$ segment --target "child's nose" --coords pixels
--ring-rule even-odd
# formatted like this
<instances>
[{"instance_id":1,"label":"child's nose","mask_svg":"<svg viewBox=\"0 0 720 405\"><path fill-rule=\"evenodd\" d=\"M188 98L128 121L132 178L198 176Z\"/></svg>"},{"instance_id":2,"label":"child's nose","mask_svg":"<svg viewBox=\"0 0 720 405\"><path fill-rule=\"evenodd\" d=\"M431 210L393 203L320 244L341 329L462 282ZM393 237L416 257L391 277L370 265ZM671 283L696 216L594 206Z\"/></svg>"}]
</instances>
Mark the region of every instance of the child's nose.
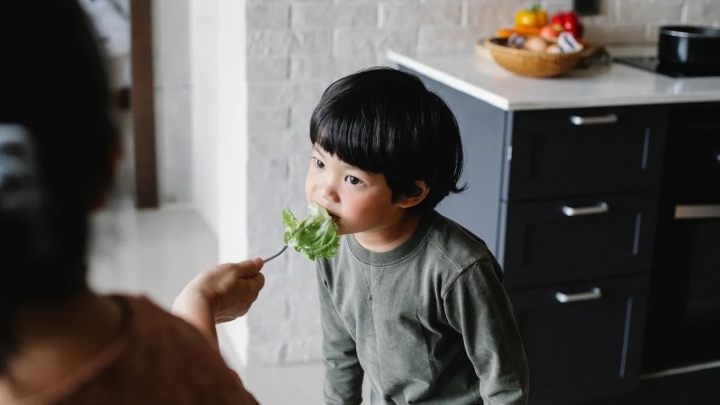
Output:
<instances>
[{"instance_id":1,"label":"child's nose","mask_svg":"<svg viewBox=\"0 0 720 405\"><path fill-rule=\"evenodd\" d=\"M334 202L338 202L338 195L337 190L333 182L328 180L324 182L320 185L320 189L321 197L329 201Z\"/></svg>"}]
</instances>

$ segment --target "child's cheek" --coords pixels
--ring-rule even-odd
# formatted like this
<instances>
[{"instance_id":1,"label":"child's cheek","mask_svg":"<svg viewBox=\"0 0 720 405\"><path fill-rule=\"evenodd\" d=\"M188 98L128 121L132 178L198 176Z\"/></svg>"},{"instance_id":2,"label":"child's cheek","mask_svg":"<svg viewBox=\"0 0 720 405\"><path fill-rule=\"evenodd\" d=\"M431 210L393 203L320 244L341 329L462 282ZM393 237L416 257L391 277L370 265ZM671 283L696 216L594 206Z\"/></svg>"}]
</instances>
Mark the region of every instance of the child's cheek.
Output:
<instances>
[{"instance_id":1,"label":"child's cheek","mask_svg":"<svg viewBox=\"0 0 720 405\"><path fill-rule=\"evenodd\" d=\"M312 184L311 177L309 169L307 175L306 173L305 186L305 192L307 201L311 201L312 199Z\"/></svg>"}]
</instances>

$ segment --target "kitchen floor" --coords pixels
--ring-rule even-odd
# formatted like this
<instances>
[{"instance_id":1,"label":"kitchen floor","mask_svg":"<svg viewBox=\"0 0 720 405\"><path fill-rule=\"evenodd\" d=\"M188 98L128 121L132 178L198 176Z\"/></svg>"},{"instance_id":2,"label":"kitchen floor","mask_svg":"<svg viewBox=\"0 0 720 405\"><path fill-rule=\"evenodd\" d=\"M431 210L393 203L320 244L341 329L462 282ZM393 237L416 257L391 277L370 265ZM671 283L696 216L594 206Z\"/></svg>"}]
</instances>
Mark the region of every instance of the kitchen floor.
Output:
<instances>
[{"instance_id":1,"label":"kitchen floor","mask_svg":"<svg viewBox=\"0 0 720 405\"><path fill-rule=\"evenodd\" d=\"M175 297L187 283L199 272L217 263L217 242L214 235L195 211L187 207L168 208L156 211L135 211L129 198L117 200L109 210L95 218L94 224L96 240L91 265L91 284L101 292L118 291L145 294L165 308L170 308ZM219 337L226 361L239 372L247 388L254 394L261 404L268 405L294 404L303 405L322 404L323 366L321 362L282 366L264 366L252 361L249 368L241 369L234 354L228 350L227 337L221 333ZM369 403L366 385L365 390L365 403Z\"/></svg>"}]
</instances>

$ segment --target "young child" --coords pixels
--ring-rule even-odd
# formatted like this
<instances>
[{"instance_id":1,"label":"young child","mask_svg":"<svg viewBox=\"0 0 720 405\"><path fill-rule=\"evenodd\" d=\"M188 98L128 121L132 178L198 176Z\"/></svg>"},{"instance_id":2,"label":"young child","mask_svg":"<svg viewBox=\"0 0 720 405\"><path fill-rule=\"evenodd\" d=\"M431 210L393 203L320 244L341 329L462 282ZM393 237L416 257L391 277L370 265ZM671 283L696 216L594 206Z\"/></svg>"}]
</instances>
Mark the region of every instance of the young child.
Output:
<instances>
[{"instance_id":1,"label":"young child","mask_svg":"<svg viewBox=\"0 0 720 405\"><path fill-rule=\"evenodd\" d=\"M464 190L458 183L462 169L463 155L458 126L451 111L439 97L428 90L417 77L390 68L374 68L339 79L326 90L311 117L310 134L313 151L306 182L306 198L328 209L344 238L335 258L316 260L324 338L323 355L326 366L325 401L329 404L360 404L363 373L370 378L372 404L526 404L528 396L528 370L523 346L514 320L510 302L501 284L503 275L498 263L481 239L433 210L449 194Z\"/></svg>"}]
</instances>

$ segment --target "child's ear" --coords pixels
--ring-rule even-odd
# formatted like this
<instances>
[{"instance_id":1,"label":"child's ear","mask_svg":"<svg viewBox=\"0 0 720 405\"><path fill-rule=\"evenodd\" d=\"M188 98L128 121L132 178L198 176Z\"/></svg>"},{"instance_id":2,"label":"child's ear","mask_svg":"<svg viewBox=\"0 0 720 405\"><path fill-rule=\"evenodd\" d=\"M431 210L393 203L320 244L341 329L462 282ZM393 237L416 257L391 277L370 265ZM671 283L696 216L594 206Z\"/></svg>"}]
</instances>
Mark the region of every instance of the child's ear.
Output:
<instances>
[{"instance_id":1,"label":"child's ear","mask_svg":"<svg viewBox=\"0 0 720 405\"><path fill-rule=\"evenodd\" d=\"M415 181L416 190L412 194L404 196L399 199L397 203L399 207L404 208L410 208L416 206L422 202L427 196L430 190L426 183L423 181Z\"/></svg>"}]
</instances>

